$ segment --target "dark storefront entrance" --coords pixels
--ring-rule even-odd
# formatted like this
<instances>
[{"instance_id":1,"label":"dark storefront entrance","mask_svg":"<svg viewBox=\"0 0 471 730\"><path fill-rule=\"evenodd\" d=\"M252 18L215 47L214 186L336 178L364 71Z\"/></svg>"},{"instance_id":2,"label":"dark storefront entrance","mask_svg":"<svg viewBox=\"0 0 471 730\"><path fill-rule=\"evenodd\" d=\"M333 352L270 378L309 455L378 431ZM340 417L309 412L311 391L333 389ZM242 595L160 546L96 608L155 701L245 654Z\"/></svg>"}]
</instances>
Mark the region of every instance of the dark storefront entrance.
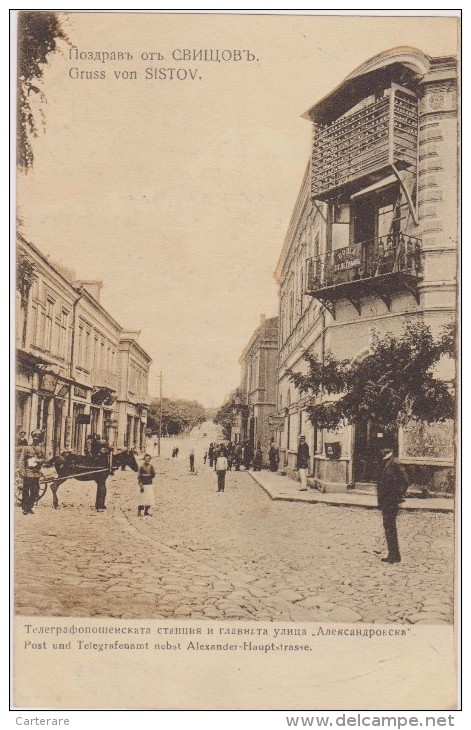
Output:
<instances>
[{"instance_id":1,"label":"dark storefront entrance","mask_svg":"<svg viewBox=\"0 0 471 730\"><path fill-rule=\"evenodd\" d=\"M353 464L354 468L354 483L360 483L364 482L368 483L377 481L379 464L381 457L381 450L385 448L392 448L396 456L398 452L398 435L397 430L385 432L371 421L361 420L355 425L354 452Z\"/></svg>"}]
</instances>

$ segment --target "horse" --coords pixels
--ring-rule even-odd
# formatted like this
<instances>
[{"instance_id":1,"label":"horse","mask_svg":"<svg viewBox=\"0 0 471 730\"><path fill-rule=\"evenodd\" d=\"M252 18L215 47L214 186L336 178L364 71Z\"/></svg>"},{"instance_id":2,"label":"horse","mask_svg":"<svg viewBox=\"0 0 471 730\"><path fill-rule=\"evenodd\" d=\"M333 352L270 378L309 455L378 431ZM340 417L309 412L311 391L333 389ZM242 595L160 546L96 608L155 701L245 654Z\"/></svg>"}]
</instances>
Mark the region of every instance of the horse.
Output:
<instances>
[{"instance_id":1,"label":"horse","mask_svg":"<svg viewBox=\"0 0 471 730\"><path fill-rule=\"evenodd\" d=\"M95 509L100 512L106 509L105 503L106 495L106 483L107 477L120 467L124 468L128 465L134 472L138 472L138 465L133 451L125 450L113 454L105 449L96 456L87 455L83 456L68 452L64 452L53 460L54 465L59 479L53 481L50 487L53 495L53 506L56 510L59 506L57 491L60 485L69 478L75 478L80 481L96 481L97 487Z\"/></svg>"}]
</instances>

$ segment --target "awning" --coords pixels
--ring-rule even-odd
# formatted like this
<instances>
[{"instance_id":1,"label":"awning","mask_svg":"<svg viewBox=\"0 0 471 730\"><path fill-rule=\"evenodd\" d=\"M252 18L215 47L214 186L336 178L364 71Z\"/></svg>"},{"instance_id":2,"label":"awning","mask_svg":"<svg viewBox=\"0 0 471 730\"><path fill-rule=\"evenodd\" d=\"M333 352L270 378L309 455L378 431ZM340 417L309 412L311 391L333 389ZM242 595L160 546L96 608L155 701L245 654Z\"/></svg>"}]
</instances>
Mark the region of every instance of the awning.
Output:
<instances>
[{"instance_id":1,"label":"awning","mask_svg":"<svg viewBox=\"0 0 471 730\"><path fill-rule=\"evenodd\" d=\"M369 186L358 191L350 196L350 199L354 199L356 198L381 189L390 185L398 182L396 175L389 175L381 180Z\"/></svg>"}]
</instances>

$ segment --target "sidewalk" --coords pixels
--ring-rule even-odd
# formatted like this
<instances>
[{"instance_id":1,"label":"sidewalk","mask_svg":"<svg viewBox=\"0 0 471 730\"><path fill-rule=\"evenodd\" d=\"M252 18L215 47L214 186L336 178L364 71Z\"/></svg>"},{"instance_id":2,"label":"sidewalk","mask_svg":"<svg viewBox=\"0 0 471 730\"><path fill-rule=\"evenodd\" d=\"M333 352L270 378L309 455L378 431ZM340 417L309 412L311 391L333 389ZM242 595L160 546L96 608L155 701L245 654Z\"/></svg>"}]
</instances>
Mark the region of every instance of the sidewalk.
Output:
<instances>
[{"instance_id":1,"label":"sidewalk","mask_svg":"<svg viewBox=\"0 0 471 730\"><path fill-rule=\"evenodd\" d=\"M361 507L368 509L377 509L377 502L375 494L356 494L354 490L344 493L334 493L324 494L310 487L307 492L299 491L300 486L299 482L287 476L282 476L266 470L259 472L249 471L250 476L265 490L272 500L295 502L320 503L336 506ZM420 498L410 497L401 506L401 510L411 511L422 510L434 512L454 512L454 502L453 498L435 497Z\"/></svg>"}]
</instances>

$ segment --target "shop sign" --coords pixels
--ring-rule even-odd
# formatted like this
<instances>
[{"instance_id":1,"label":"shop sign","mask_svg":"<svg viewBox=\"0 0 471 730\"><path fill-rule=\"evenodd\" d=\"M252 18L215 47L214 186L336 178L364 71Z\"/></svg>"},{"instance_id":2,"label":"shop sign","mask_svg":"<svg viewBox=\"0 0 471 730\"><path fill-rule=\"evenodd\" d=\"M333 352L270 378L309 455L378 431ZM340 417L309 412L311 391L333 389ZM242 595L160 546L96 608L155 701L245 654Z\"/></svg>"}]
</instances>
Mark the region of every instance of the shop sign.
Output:
<instances>
[{"instance_id":1,"label":"shop sign","mask_svg":"<svg viewBox=\"0 0 471 730\"><path fill-rule=\"evenodd\" d=\"M82 425L89 425L91 421L91 417L90 414L77 414L76 417L76 423Z\"/></svg>"},{"instance_id":2,"label":"shop sign","mask_svg":"<svg viewBox=\"0 0 471 730\"><path fill-rule=\"evenodd\" d=\"M362 265L358 255L359 251L358 246L351 246L335 251L334 252L334 271L340 271L358 267Z\"/></svg>"},{"instance_id":3,"label":"shop sign","mask_svg":"<svg viewBox=\"0 0 471 730\"><path fill-rule=\"evenodd\" d=\"M284 422L285 420L283 416L270 416L268 419L268 423L270 430L275 431L277 430L282 431L284 428Z\"/></svg>"},{"instance_id":4,"label":"shop sign","mask_svg":"<svg viewBox=\"0 0 471 730\"><path fill-rule=\"evenodd\" d=\"M45 372L40 378L40 390L45 391L49 393L54 393L57 380L57 375L50 374Z\"/></svg>"},{"instance_id":5,"label":"shop sign","mask_svg":"<svg viewBox=\"0 0 471 730\"><path fill-rule=\"evenodd\" d=\"M339 459L341 454L341 447L340 442L331 442L329 443L325 443L325 453L328 459Z\"/></svg>"}]
</instances>

